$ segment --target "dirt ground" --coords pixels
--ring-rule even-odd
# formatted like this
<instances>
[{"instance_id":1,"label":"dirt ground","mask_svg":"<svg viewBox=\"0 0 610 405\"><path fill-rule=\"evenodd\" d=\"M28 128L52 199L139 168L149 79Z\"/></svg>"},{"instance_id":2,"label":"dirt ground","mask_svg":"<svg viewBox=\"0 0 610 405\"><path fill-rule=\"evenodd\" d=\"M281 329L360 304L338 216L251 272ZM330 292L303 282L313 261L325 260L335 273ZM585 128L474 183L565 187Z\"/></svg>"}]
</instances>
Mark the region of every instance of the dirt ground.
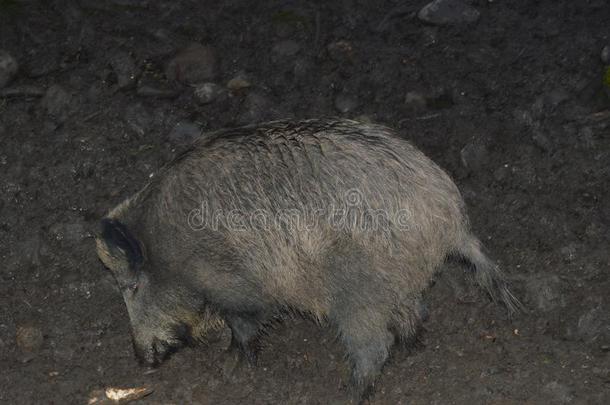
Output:
<instances>
[{"instance_id":1,"label":"dirt ground","mask_svg":"<svg viewBox=\"0 0 610 405\"><path fill-rule=\"evenodd\" d=\"M610 403L610 93L603 80L609 56L601 51L610 44L610 7L606 0L560 1L477 0L466 2L480 12L471 22L425 23L416 14L429 1L359 0L304 2L280 0L262 2L166 0L60 1L0 0L0 45L20 66L0 91L0 402L8 404L85 404L97 388L149 386L155 391L142 404L346 404L348 371L341 348L331 332L303 319L289 319L262 338L263 348L258 367L232 369L226 360L227 333L203 347L182 349L152 374L138 365L133 354L127 312L113 279L96 258L92 236L101 215L135 191L198 132L281 117L347 116L393 126L452 174L465 197L475 230L511 279L528 312L511 319L466 280L463 267L449 263L425 296L430 314L415 348L396 348L378 383L372 404L433 404ZM188 55L175 55L192 43L203 44Z\"/></svg>"}]
</instances>

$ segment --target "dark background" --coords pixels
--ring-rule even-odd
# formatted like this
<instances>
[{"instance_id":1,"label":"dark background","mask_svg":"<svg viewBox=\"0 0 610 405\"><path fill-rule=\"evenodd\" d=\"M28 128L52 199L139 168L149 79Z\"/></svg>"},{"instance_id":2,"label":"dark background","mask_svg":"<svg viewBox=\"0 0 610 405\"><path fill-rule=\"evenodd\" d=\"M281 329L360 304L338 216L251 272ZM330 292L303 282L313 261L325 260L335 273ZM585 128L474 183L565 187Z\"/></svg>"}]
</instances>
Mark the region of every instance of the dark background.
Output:
<instances>
[{"instance_id":1,"label":"dark background","mask_svg":"<svg viewBox=\"0 0 610 405\"><path fill-rule=\"evenodd\" d=\"M604 0L561 1L467 0L480 13L478 18L449 13L450 21L441 25L422 22L417 13L428 1L163 1L129 0L36 1L0 0L0 48L20 64L16 75L0 68L6 78L0 97L0 403L86 403L93 389L150 385L155 391L144 403L297 403L310 404L345 403L348 371L341 348L330 332L301 319L289 320L268 333L258 368L233 369L223 353L227 335L205 347L180 351L154 374L145 374L133 357L126 310L111 276L96 259L91 235L100 216L143 185L149 176L203 130L284 117L346 116L386 124L398 130L453 175L467 202L474 229L515 284L515 290L531 311L512 320L467 282L461 267L449 264L427 294L430 316L420 336L421 344L410 350L396 349L379 382L374 404L571 403L606 404L610 397L610 289L608 248L610 237L610 97L604 82L610 42L610 5ZM200 43L187 54L179 52L191 43Z\"/></svg>"}]
</instances>

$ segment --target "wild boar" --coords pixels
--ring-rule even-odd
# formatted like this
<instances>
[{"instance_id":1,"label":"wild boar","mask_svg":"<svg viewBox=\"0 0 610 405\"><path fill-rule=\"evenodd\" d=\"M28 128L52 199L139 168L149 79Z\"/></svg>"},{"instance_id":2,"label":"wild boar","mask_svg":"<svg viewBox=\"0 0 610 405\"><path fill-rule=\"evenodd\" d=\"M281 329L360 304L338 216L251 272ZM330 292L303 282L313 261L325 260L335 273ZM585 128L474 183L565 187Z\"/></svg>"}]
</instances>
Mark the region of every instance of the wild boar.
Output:
<instances>
[{"instance_id":1,"label":"wild boar","mask_svg":"<svg viewBox=\"0 0 610 405\"><path fill-rule=\"evenodd\" d=\"M159 172L143 189L109 212L104 219L96 241L99 258L112 271L122 291L131 322L136 355L146 363L157 364L186 340L198 340L210 330L225 324L232 330L231 346L252 362L256 357L256 339L263 326L289 309L335 328L352 364L352 379L357 395L370 391L385 362L394 340L407 341L414 336L422 317L421 295L444 260L452 254L470 263L476 280L493 298L503 302L511 313L519 307L499 268L483 253L480 242L470 231L464 202L457 187L446 173L411 144L386 127L342 119L314 119L295 122L278 121L205 134Z\"/></svg>"}]
</instances>

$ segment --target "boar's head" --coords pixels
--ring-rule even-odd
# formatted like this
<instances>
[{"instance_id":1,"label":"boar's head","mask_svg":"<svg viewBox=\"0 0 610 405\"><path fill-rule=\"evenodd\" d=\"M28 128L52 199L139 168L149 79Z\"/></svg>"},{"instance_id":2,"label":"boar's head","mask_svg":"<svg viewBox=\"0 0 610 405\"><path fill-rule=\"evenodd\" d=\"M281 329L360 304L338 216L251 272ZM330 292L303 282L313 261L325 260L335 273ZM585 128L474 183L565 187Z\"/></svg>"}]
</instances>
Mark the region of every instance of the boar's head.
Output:
<instances>
[{"instance_id":1,"label":"boar's head","mask_svg":"<svg viewBox=\"0 0 610 405\"><path fill-rule=\"evenodd\" d=\"M97 254L103 263L114 275L126 305L130 319L135 353L141 362L148 365L157 365L171 353L181 346L204 337L209 330L219 328L223 322L196 299L195 295L177 281L163 275L151 260L147 259L143 245L124 224L117 220L105 218L102 222L101 234L96 238Z\"/></svg>"}]
</instances>

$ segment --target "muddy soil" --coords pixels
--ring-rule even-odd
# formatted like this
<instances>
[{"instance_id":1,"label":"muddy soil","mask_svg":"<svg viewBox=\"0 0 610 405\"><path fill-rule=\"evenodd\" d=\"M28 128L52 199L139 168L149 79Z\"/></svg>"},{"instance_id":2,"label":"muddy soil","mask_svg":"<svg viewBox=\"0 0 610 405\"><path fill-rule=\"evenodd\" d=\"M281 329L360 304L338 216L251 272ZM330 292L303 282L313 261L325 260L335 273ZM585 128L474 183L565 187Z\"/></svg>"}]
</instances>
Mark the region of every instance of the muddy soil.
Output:
<instances>
[{"instance_id":1,"label":"muddy soil","mask_svg":"<svg viewBox=\"0 0 610 405\"><path fill-rule=\"evenodd\" d=\"M507 274L529 311L510 320L466 279L464 268L450 262L434 282L426 297L430 315L415 346L396 348L379 381L371 404L576 403L610 403L610 95L604 82L610 42L610 6L605 0L467 1L478 13L454 14L443 20L422 21L417 13L428 1L215 1L82 0L78 1L0 0L0 59L18 62L15 73L0 63L0 196L0 402L10 404L85 404L97 388L150 386L155 392L140 401L147 404L323 404L348 402L348 371L341 348L330 331L300 318L289 319L262 337L263 348L258 368L236 367L226 357L227 333L201 347L182 349L152 374L138 365L132 351L127 313L113 279L95 257L92 235L102 214L139 188L162 165L202 131L282 117L345 116L394 126L454 176L467 201L474 228Z\"/></svg>"}]
</instances>

